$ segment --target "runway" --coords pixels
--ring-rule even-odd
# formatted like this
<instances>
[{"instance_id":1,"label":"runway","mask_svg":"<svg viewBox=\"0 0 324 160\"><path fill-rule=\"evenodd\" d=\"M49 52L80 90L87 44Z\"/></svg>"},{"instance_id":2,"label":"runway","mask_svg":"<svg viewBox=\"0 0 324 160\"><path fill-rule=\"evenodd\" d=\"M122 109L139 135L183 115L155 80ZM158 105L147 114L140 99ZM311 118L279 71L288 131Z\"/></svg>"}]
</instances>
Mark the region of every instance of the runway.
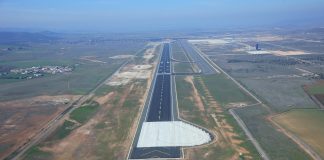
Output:
<instances>
[{"instance_id":1,"label":"runway","mask_svg":"<svg viewBox=\"0 0 324 160\"><path fill-rule=\"evenodd\" d=\"M152 122L167 121L171 121L175 119L173 113L171 91L171 70L170 47L167 42L163 47L162 55L161 56L160 61L151 90L151 95L149 103L147 104L147 108L146 112L143 112L142 118L139 127L141 129L143 122ZM181 158L181 152L180 147L136 147L138 142L139 131L137 131L133 144L129 159L140 159L163 158Z\"/></svg>"},{"instance_id":2,"label":"runway","mask_svg":"<svg viewBox=\"0 0 324 160\"><path fill-rule=\"evenodd\" d=\"M162 55L160 61L158 73L170 73L170 49L169 44L165 44L163 50Z\"/></svg>"},{"instance_id":3,"label":"runway","mask_svg":"<svg viewBox=\"0 0 324 160\"><path fill-rule=\"evenodd\" d=\"M158 75L156 80L154 92L153 90L153 97L152 97L148 115L146 120L147 122L164 121L171 121L171 91L170 93L171 80L170 75Z\"/></svg>"},{"instance_id":4,"label":"runway","mask_svg":"<svg viewBox=\"0 0 324 160\"><path fill-rule=\"evenodd\" d=\"M153 93L149 107L149 111L146 120L146 122L164 121L171 121L171 108L171 83L170 66L171 68L170 61L170 51L169 44L165 44L163 50L158 70L158 73L156 77Z\"/></svg>"},{"instance_id":5,"label":"runway","mask_svg":"<svg viewBox=\"0 0 324 160\"><path fill-rule=\"evenodd\" d=\"M178 42L182 47L187 54L191 59L193 61L197 64L200 69L202 74L215 74L215 73L219 71L217 71L209 64L208 63L206 59L205 59L198 53L197 52L186 40L179 40Z\"/></svg>"}]
</instances>

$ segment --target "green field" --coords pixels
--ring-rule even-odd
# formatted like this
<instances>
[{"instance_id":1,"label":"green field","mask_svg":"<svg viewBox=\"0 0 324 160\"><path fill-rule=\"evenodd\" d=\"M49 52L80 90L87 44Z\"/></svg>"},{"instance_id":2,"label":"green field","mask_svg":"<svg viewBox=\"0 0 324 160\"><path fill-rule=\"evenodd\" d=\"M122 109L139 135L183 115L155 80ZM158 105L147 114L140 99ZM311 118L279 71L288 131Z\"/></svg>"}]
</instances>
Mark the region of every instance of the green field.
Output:
<instances>
[{"instance_id":1,"label":"green field","mask_svg":"<svg viewBox=\"0 0 324 160\"><path fill-rule=\"evenodd\" d=\"M97 85L113 73L121 64L119 61L115 63L100 65L91 63L87 63L77 66L75 70L70 73L55 75L50 75L46 77L32 79L30 80L25 80L13 81L0 84L0 100L10 100L22 98L27 98L40 95L47 95L70 94L78 94L82 95L87 93Z\"/></svg>"},{"instance_id":2,"label":"green field","mask_svg":"<svg viewBox=\"0 0 324 160\"><path fill-rule=\"evenodd\" d=\"M317 84L307 86L307 90L309 93L310 94L324 94L324 81L323 81L316 83Z\"/></svg>"},{"instance_id":3,"label":"green field","mask_svg":"<svg viewBox=\"0 0 324 160\"><path fill-rule=\"evenodd\" d=\"M199 77L204 81L204 82L213 96L221 106L224 106L230 103L242 102L251 103L255 102L254 100L239 88L238 87L233 81L229 79L223 74L218 74L214 75L207 75ZM200 84L196 81L200 78L195 78L195 84L199 90L202 90Z\"/></svg>"},{"instance_id":4,"label":"green field","mask_svg":"<svg viewBox=\"0 0 324 160\"><path fill-rule=\"evenodd\" d=\"M65 120L62 126L61 126L57 129L56 130L50 138L52 140L59 140L65 138L67 136L77 127L75 123L67 120Z\"/></svg>"},{"instance_id":5,"label":"green field","mask_svg":"<svg viewBox=\"0 0 324 160\"><path fill-rule=\"evenodd\" d=\"M182 72L189 73L193 73L193 71L190 63L174 63L174 72L177 73Z\"/></svg>"},{"instance_id":6,"label":"green field","mask_svg":"<svg viewBox=\"0 0 324 160\"><path fill-rule=\"evenodd\" d=\"M273 118L275 121L282 126L287 130L295 135L296 135L308 144L323 158L324 158L324 145L323 147L324 141L324 112L323 110L311 109L297 109L281 114Z\"/></svg>"},{"instance_id":7,"label":"green field","mask_svg":"<svg viewBox=\"0 0 324 160\"><path fill-rule=\"evenodd\" d=\"M171 58L172 56L175 60L184 61L188 61L188 60L183 50L178 44L179 43L171 43L172 51L171 50L172 55Z\"/></svg>"},{"instance_id":8,"label":"green field","mask_svg":"<svg viewBox=\"0 0 324 160\"><path fill-rule=\"evenodd\" d=\"M102 96L108 94L109 92L116 91L114 92L119 91L120 91L124 88L121 86L115 86L103 85L95 91L96 96Z\"/></svg>"},{"instance_id":9,"label":"green field","mask_svg":"<svg viewBox=\"0 0 324 160\"><path fill-rule=\"evenodd\" d=\"M282 133L276 130L273 126L269 121L265 119L269 113L263 106L257 105L259 106L253 106L244 108L236 109L237 113L244 122L250 131L271 159L282 160L304 160L311 159L302 149L298 147L298 145Z\"/></svg>"},{"instance_id":10,"label":"green field","mask_svg":"<svg viewBox=\"0 0 324 160\"><path fill-rule=\"evenodd\" d=\"M194 69L191 67L193 67L191 63L185 63L188 62L188 58L183 50L179 45L178 43L172 43L172 57L176 60L181 61L183 62L173 62L174 72L194 72Z\"/></svg>"},{"instance_id":11,"label":"green field","mask_svg":"<svg viewBox=\"0 0 324 160\"><path fill-rule=\"evenodd\" d=\"M140 50L147 42L143 40L107 40L103 41L99 40L89 44L89 40L96 38L89 35L67 35L61 34L59 39L52 41L40 42L28 41L19 43L15 43L3 45L0 44L0 48L12 47L13 51L2 51L6 53L0 55L0 67L19 68L25 68L35 66L57 65L62 66L73 66L74 70L72 72L53 75L47 75L43 77L28 80L24 79L17 80L15 79L0 79L0 101L34 97L35 96L44 95L75 94L84 95L114 72L126 59L112 59L109 57L121 54L125 54L132 55L143 50ZM79 59L84 56L90 56L96 60L102 61L107 63L100 63Z\"/></svg>"},{"instance_id":12,"label":"green field","mask_svg":"<svg viewBox=\"0 0 324 160\"><path fill-rule=\"evenodd\" d=\"M83 105L78 108L77 108L70 113L70 118L77 121L78 122L82 124L83 124L89 120L98 110L100 106L99 105L97 102L91 101L93 102L88 103Z\"/></svg>"},{"instance_id":13,"label":"green field","mask_svg":"<svg viewBox=\"0 0 324 160\"><path fill-rule=\"evenodd\" d=\"M24 160L38 160L49 159L53 156L49 153L41 150L40 149L38 146L35 146L31 147L28 151L27 149L26 156L25 155Z\"/></svg>"}]
</instances>

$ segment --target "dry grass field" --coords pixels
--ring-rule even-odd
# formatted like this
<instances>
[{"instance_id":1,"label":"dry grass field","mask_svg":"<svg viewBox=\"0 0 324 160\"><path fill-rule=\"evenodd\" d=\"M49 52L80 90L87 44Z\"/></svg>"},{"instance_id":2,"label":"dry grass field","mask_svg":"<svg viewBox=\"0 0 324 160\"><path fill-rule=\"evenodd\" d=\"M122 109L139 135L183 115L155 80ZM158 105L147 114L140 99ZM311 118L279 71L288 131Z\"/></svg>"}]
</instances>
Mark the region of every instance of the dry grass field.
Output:
<instances>
[{"instance_id":1,"label":"dry grass field","mask_svg":"<svg viewBox=\"0 0 324 160\"><path fill-rule=\"evenodd\" d=\"M51 135L39 144L29 149L23 158L24 160L63 159L88 159L121 160L126 159L129 147L131 144L133 135L136 130L136 122L140 115L140 111L145 101L152 78L153 70L156 66L156 58L151 62L143 55L139 61L133 60L123 67L119 72L114 74L104 85L99 88L94 97L91 104L95 104L94 107L88 104L83 104L84 107L80 107L70 113L68 118L66 118L64 123ZM138 69L138 66L143 67L147 66L148 77L144 78L132 78L128 83L116 85L109 85L109 82L114 81L116 76L128 69L134 68ZM157 50L152 50L152 54L155 54Z\"/></svg>"},{"instance_id":2,"label":"dry grass field","mask_svg":"<svg viewBox=\"0 0 324 160\"><path fill-rule=\"evenodd\" d=\"M278 116L274 117L274 121L281 125L282 126L289 131L293 133L304 141L308 144L323 158L324 158L324 124L324 112L323 110L309 109L296 109L282 114Z\"/></svg>"}]
</instances>

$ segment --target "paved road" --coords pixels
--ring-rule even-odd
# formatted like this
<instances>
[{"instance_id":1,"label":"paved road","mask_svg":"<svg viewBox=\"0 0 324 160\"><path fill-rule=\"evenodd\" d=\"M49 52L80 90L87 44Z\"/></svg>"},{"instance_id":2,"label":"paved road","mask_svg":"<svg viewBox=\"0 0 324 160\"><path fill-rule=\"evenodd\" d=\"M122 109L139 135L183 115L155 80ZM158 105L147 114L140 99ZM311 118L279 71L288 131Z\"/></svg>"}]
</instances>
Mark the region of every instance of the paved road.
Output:
<instances>
[{"instance_id":1,"label":"paved road","mask_svg":"<svg viewBox=\"0 0 324 160\"><path fill-rule=\"evenodd\" d=\"M191 75L202 75L202 73L200 72L176 72L171 74L177 76L182 76L186 75L190 76Z\"/></svg>"},{"instance_id":2,"label":"paved road","mask_svg":"<svg viewBox=\"0 0 324 160\"><path fill-rule=\"evenodd\" d=\"M190 44L185 40L179 40L178 42L187 54L191 59L192 60L196 63L203 74L214 74L218 72L211 64L210 65L207 59L206 59L198 53L196 49Z\"/></svg>"},{"instance_id":3,"label":"paved road","mask_svg":"<svg viewBox=\"0 0 324 160\"><path fill-rule=\"evenodd\" d=\"M266 153L259 144L257 140L255 139L254 138L248 129L245 124L235 112L234 109L230 109L229 111L232 116L234 117L245 133L252 143L256 148L262 158L262 159L266 160L270 160L270 159L267 155Z\"/></svg>"}]
</instances>

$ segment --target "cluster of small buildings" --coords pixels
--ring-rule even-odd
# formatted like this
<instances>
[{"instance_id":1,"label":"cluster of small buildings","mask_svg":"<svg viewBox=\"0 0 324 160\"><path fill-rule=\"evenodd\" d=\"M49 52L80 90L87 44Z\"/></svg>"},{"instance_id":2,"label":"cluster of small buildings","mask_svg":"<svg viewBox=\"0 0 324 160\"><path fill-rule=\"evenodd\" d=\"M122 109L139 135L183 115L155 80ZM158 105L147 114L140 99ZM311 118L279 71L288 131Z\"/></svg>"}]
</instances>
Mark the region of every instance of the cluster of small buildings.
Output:
<instances>
[{"instance_id":1,"label":"cluster of small buildings","mask_svg":"<svg viewBox=\"0 0 324 160\"><path fill-rule=\"evenodd\" d=\"M25 77L28 79L31 79L36 77L40 77L44 75L45 74L54 74L67 72L71 72L73 69L72 67L68 66L41 66L43 67L38 66L34 66L29 68L15 69L11 69L10 72L16 74L25 75L29 75Z\"/></svg>"}]
</instances>

